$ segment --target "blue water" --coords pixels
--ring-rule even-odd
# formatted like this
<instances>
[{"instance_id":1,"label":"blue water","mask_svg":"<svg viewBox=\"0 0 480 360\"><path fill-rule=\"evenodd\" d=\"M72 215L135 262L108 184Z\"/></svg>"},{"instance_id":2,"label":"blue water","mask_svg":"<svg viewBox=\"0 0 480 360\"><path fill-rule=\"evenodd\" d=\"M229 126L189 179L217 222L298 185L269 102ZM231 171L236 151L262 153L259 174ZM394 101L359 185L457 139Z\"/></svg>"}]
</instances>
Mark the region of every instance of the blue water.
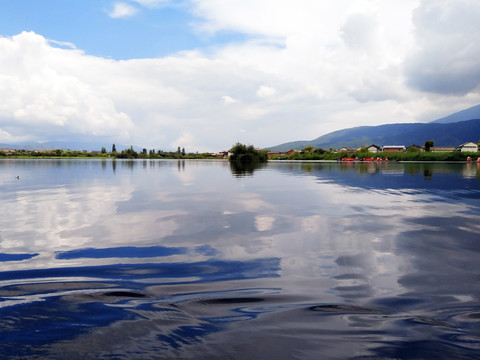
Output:
<instances>
[{"instance_id":1,"label":"blue water","mask_svg":"<svg viewBox=\"0 0 480 360\"><path fill-rule=\"evenodd\" d=\"M271 162L259 168L237 168L224 161L112 160L20 160L0 159L0 358L18 359L480 359L480 167L475 164L410 163L352 164L305 162Z\"/></svg>"}]
</instances>

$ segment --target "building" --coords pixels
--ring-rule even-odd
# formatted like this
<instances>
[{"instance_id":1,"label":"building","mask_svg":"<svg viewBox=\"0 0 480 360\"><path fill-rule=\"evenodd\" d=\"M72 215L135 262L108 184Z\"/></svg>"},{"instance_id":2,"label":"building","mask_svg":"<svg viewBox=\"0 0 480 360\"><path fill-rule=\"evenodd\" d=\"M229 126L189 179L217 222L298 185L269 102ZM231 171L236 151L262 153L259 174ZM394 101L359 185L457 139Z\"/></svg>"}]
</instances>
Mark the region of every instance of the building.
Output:
<instances>
[{"instance_id":1,"label":"building","mask_svg":"<svg viewBox=\"0 0 480 360\"><path fill-rule=\"evenodd\" d=\"M455 148L453 147L431 147L430 150L430 152L451 152L455 151Z\"/></svg>"},{"instance_id":2,"label":"building","mask_svg":"<svg viewBox=\"0 0 480 360\"><path fill-rule=\"evenodd\" d=\"M478 152L478 145L472 142L466 142L468 143L461 144L457 149L458 151L465 152Z\"/></svg>"},{"instance_id":3,"label":"building","mask_svg":"<svg viewBox=\"0 0 480 360\"><path fill-rule=\"evenodd\" d=\"M370 145L367 149L369 152L374 153L381 152L382 150L382 148L381 147L374 144Z\"/></svg>"},{"instance_id":4,"label":"building","mask_svg":"<svg viewBox=\"0 0 480 360\"><path fill-rule=\"evenodd\" d=\"M383 146L382 150L384 151L382 152L405 152L406 150L405 146L401 145L403 146L391 145L387 145L389 146Z\"/></svg>"},{"instance_id":5,"label":"building","mask_svg":"<svg viewBox=\"0 0 480 360\"><path fill-rule=\"evenodd\" d=\"M268 152L267 155L269 159L274 157L276 158L281 156L285 154L286 153L279 151L275 151L277 152Z\"/></svg>"},{"instance_id":6,"label":"building","mask_svg":"<svg viewBox=\"0 0 480 360\"><path fill-rule=\"evenodd\" d=\"M351 147L343 147L338 150L340 152L355 153L356 149Z\"/></svg>"}]
</instances>

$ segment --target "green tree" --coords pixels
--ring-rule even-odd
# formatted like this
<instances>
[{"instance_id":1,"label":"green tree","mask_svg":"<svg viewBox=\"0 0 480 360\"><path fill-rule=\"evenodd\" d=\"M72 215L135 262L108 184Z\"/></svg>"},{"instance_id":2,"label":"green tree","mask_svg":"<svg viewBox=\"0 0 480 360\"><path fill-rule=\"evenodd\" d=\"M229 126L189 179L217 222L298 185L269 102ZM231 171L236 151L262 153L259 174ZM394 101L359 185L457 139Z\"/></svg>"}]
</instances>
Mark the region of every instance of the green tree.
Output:
<instances>
[{"instance_id":1,"label":"green tree","mask_svg":"<svg viewBox=\"0 0 480 360\"><path fill-rule=\"evenodd\" d=\"M310 145L305 147L300 151L303 153L312 153L314 151L314 147Z\"/></svg>"},{"instance_id":2,"label":"green tree","mask_svg":"<svg viewBox=\"0 0 480 360\"><path fill-rule=\"evenodd\" d=\"M132 146L128 149L122 150L122 152L116 156L119 158L133 159L138 158L138 154L133 148L133 146Z\"/></svg>"},{"instance_id":3,"label":"green tree","mask_svg":"<svg viewBox=\"0 0 480 360\"><path fill-rule=\"evenodd\" d=\"M427 140L426 142L425 140L424 148L425 146L425 151L429 152L434 145L434 141L432 140Z\"/></svg>"},{"instance_id":4,"label":"green tree","mask_svg":"<svg viewBox=\"0 0 480 360\"><path fill-rule=\"evenodd\" d=\"M101 148L101 153L104 154L106 153L106 148L104 147Z\"/></svg>"},{"instance_id":5,"label":"green tree","mask_svg":"<svg viewBox=\"0 0 480 360\"><path fill-rule=\"evenodd\" d=\"M409 153L418 153L420 152L420 148L414 145L412 145L408 147L406 151Z\"/></svg>"},{"instance_id":6,"label":"green tree","mask_svg":"<svg viewBox=\"0 0 480 360\"><path fill-rule=\"evenodd\" d=\"M238 142L231 148L230 152L233 154L230 157L230 161L251 162L266 162L268 159L267 151L263 150L256 150L252 144L247 146Z\"/></svg>"},{"instance_id":7,"label":"green tree","mask_svg":"<svg viewBox=\"0 0 480 360\"><path fill-rule=\"evenodd\" d=\"M183 147L181 152L182 156L185 156L186 155L185 148Z\"/></svg>"},{"instance_id":8,"label":"green tree","mask_svg":"<svg viewBox=\"0 0 480 360\"><path fill-rule=\"evenodd\" d=\"M116 153L117 152L115 144L112 144L112 148L111 152L114 153Z\"/></svg>"}]
</instances>

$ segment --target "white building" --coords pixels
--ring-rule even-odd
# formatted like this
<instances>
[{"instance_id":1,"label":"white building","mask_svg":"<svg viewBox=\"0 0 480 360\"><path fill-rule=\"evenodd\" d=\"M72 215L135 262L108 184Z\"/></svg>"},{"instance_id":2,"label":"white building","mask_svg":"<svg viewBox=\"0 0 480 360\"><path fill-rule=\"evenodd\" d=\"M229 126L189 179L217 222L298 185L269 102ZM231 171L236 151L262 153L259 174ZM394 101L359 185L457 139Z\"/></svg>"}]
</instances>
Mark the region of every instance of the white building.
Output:
<instances>
[{"instance_id":1,"label":"white building","mask_svg":"<svg viewBox=\"0 0 480 360\"><path fill-rule=\"evenodd\" d=\"M478 145L472 142L469 142L462 144L456 149L462 152L478 152Z\"/></svg>"}]
</instances>

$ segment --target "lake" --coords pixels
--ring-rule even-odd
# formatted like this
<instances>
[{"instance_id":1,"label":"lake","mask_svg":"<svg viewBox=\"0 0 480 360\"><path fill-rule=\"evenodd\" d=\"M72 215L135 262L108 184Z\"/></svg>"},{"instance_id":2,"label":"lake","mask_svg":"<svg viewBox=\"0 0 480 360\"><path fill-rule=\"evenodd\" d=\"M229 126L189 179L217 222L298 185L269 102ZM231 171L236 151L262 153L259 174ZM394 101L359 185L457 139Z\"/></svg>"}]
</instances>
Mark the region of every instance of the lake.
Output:
<instances>
[{"instance_id":1,"label":"lake","mask_svg":"<svg viewBox=\"0 0 480 360\"><path fill-rule=\"evenodd\" d=\"M370 163L272 162L257 168L237 168L225 161L0 159L0 355L9 359L480 359L480 165L433 163Z\"/></svg>"}]
</instances>

